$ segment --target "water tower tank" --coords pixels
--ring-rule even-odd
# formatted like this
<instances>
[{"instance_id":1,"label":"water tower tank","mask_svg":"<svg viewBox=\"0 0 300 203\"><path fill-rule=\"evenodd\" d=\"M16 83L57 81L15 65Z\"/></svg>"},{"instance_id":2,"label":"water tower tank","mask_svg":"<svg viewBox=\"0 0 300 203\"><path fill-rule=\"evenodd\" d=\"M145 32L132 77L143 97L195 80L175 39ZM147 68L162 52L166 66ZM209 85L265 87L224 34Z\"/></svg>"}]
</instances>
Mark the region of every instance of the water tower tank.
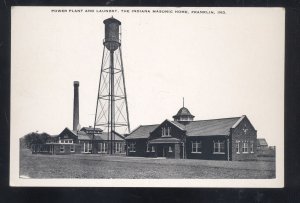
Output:
<instances>
[{"instance_id":1,"label":"water tower tank","mask_svg":"<svg viewBox=\"0 0 300 203\"><path fill-rule=\"evenodd\" d=\"M120 28L121 22L118 20L112 17L103 21L103 22L105 25L105 35L104 44L107 49L111 51L115 51L120 45L121 44L120 37Z\"/></svg>"}]
</instances>

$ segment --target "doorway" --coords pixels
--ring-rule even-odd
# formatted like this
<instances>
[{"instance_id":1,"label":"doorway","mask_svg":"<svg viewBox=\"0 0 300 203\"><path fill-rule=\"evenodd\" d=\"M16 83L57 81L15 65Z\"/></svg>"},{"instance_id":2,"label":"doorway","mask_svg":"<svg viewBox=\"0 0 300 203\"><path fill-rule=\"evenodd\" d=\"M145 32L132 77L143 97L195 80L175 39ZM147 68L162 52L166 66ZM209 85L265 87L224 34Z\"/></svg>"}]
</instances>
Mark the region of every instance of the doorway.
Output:
<instances>
[{"instance_id":1,"label":"doorway","mask_svg":"<svg viewBox=\"0 0 300 203\"><path fill-rule=\"evenodd\" d=\"M157 148L157 157L167 157L168 150L168 146L162 145L157 145L156 150Z\"/></svg>"}]
</instances>

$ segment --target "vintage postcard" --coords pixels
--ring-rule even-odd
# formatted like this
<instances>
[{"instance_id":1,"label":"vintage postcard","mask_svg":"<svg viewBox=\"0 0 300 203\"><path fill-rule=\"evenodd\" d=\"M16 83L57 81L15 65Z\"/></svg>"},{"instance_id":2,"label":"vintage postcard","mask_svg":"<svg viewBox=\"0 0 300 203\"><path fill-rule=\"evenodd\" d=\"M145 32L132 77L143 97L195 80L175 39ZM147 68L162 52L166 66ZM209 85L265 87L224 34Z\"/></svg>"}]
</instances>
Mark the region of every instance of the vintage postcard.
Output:
<instances>
[{"instance_id":1,"label":"vintage postcard","mask_svg":"<svg viewBox=\"0 0 300 203\"><path fill-rule=\"evenodd\" d=\"M117 7L15 7L11 11L11 109L10 186L63 187L248 187L279 188L284 187L284 56L285 10L281 8L195 8Z\"/></svg>"}]
</instances>

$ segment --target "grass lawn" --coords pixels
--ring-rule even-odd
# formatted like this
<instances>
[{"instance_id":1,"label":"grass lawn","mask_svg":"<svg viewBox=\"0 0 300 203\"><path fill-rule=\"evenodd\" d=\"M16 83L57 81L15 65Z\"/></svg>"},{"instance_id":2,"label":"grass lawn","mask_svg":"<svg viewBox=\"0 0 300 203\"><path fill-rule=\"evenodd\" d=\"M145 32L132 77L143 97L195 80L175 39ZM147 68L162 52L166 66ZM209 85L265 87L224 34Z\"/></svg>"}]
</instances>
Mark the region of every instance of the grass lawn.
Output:
<instances>
[{"instance_id":1,"label":"grass lawn","mask_svg":"<svg viewBox=\"0 0 300 203\"><path fill-rule=\"evenodd\" d=\"M51 155L31 154L30 150L20 149L20 177L41 178L109 178L132 179L148 178L151 179L166 178L179 179L186 178L213 179L217 178L240 179L256 179L254 178L264 179L275 178L275 163L274 158L270 158L256 161L223 161L180 159L159 159L136 157L106 156L86 154L62 155Z\"/></svg>"}]
</instances>

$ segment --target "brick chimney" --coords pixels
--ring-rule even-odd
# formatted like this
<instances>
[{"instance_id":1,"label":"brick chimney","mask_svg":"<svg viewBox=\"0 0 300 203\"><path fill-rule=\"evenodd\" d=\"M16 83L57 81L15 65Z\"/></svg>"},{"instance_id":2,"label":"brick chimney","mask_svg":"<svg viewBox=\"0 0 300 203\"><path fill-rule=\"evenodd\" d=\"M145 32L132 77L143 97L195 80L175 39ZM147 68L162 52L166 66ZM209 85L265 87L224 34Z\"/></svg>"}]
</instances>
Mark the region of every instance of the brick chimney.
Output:
<instances>
[{"instance_id":1,"label":"brick chimney","mask_svg":"<svg viewBox=\"0 0 300 203\"><path fill-rule=\"evenodd\" d=\"M79 122L79 81L74 81L74 97L73 114L73 130L76 131L77 131L77 129Z\"/></svg>"}]
</instances>

